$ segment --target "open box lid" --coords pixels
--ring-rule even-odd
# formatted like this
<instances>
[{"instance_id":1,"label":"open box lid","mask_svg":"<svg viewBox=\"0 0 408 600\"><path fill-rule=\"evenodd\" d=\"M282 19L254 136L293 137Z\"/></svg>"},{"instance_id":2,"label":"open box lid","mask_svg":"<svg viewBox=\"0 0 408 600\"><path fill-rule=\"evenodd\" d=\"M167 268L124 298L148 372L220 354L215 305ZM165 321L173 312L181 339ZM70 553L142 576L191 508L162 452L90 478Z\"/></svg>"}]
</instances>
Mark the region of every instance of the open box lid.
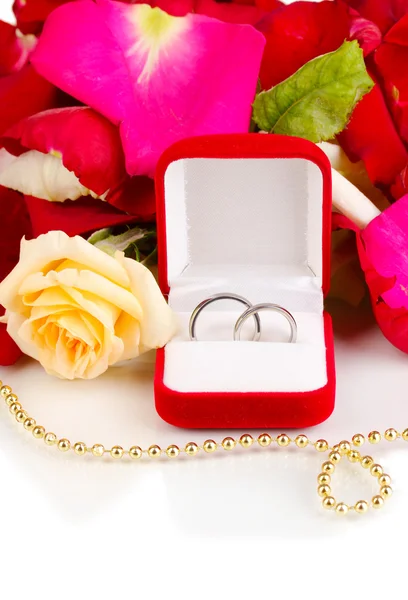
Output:
<instances>
[{"instance_id":1,"label":"open box lid","mask_svg":"<svg viewBox=\"0 0 408 600\"><path fill-rule=\"evenodd\" d=\"M230 270L244 266L250 269L264 265L268 272L281 272L312 276L326 295L329 289L330 278L331 200L331 166L325 154L314 144L305 140L288 136L253 134L227 134L189 138L176 143L162 154L156 173L156 184L159 260L159 278L162 291L166 296L175 282L190 270L196 276L223 268Z\"/></svg>"}]
</instances>

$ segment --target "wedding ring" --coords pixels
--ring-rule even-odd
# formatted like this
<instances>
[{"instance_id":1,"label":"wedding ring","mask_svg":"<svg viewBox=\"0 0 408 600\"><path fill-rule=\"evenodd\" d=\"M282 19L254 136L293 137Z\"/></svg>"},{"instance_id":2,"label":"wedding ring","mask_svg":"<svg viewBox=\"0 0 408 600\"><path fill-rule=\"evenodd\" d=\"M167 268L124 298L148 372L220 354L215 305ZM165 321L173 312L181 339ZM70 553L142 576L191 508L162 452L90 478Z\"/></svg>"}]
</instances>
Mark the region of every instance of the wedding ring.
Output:
<instances>
[{"instance_id":1,"label":"wedding ring","mask_svg":"<svg viewBox=\"0 0 408 600\"><path fill-rule=\"evenodd\" d=\"M238 319L234 328L234 341L239 341L241 329L246 320L252 316L256 316L256 314L262 311L269 310L277 312L286 318L290 326L291 331L288 343L295 343L297 338L297 324L292 314L281 306L276 304L268 303L264 303L250 306Z\"/></svg>"},{"instance_id":2,"label":"wedding ring","mask_svg":"<svg viewBox=\"0 0 408 600\"><path fill-rule=\"evenodd\" d=\"M208 298L199 303L192 313L190 318L189 329L190 341L197 341L196 332L196 323L199 315L205 307L216 301L229 299L238 301L246 306L248 310L252 308L252 303L242 296L232 293L219 293ZM254 316L255 324L255 330L252 341L259 341L261 334L261 324L259 316L255 310L252 314ZM235 332L234 334L234 340L235 338Z\"/></svg>"}]
</instances>

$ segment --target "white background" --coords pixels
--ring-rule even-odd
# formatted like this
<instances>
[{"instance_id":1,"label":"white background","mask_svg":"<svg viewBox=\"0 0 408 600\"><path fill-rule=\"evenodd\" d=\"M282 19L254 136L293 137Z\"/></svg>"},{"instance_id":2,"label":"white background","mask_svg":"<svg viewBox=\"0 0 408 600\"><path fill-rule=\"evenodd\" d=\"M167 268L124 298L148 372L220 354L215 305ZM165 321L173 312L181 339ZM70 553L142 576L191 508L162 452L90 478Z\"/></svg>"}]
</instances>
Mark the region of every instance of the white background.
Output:
<instances>
[{"instance_id":1,"label":"white background","mask_svg":"<svg viewBox=\"0 0 408 600\"><path fill-rule=\"evenodd\" d=\"M311 451L264 449L221 451L212 456L131 463L66 456L36 440L12 419L3 403L0 408L0 597L9 599L32 598L176 598L181 599L222 598L325 597L397 595L405 591L408 483L408 446L402 442L367 448L394 478L395 495L382 511L343 519L322 510L316 494L316 478L323 457ZM168 426L155 413L152 388L152 356L136 365L115 369L93 382L64 382L48 377L34 362L22 361L12 368L0 368L0 378L14 387L24 406L47 429L75 441L113 445L186 443L192 439L201 442L207 437L222 438L227 432L187 432ZM335 323L338 382L337 405L334 415L324 424L307 432L314 439L324 436L334 443L356 432L408 426L408 359L385 341L367 311L332 307ZM366 472L347 463L339 466L333 485L335 496L349 502L372 495L375 483ZM1 0L1 14L8 3Z\"/></svg>"}]
</instances>

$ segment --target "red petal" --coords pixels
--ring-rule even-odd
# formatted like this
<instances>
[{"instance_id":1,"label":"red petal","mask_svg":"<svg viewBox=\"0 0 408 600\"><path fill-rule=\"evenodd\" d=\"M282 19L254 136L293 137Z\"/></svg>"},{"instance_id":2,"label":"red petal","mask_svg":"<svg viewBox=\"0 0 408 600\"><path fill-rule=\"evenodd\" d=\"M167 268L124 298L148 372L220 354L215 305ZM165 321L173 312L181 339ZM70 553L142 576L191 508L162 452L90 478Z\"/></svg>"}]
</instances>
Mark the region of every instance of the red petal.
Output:
<instances>
[{"instance_id":1,"label":"red petal","mask_svg":"<svg viewBox=\"0 0 408 600\"><path fill-rule=\"evenodd\" d=\"M24 33L39 33L47 16L57 7L72 0L15 0L13 6L13 10L15 14L18 28Z\"/></svg>"},{"instance_id":2,"label":"red petal","mask_svg":"<svg viewBox=\"0 0 408 600\"><path fill-rule=\"evenodd\" d=\"M408 12L408 0L344 0L347 4L358 11L362 17L374 22L380 29L383 34Z\"/></svg>"},{"instance_id":3,"label":"red petal","mask_svg":"<svg viewBox=\"0 0 408 600\"><path fill-rule=\"evenodd\" d=\"M82 185L99 195L104 194L108 189L113 191L125 181L126 175L124 157L118 129L105 118L88 107L75 107L49 110L35 115L21 121L5 133L0 142L9 152L18 155L27 150L33 149L44 153L57 152L61 154L64 166L69 170L75 173Z\"/></svg>"},{"instance_id":4,"label":"red petal","mask_svg":"<svg viewBox=\"0 0 408 600\"><path fill-rule=\"evenodd\" d=\"M31 237L31 226L28 214L23 197L18 193L0 186L0 221L2 229L2 234L0 237L0 282L5 278L18 262L19 258L21 237ZM14 364L22 354L20 350L6 332L6 326L0 323L0 365L4 366ZM0 306L0 315L4 314L4 309Z\"/></svg>"},{"instance_id":5,"label":"red petal","mask_svg":"<svg viewBox=\"0 0 408 600\"><path fill-rule=\"evenodd\" d=\"M380 29L372 22L359 16L354 10L350 9L350 13L351 19L349 37L350 40L357 40L363 50L364 56L368 56L371 53L381 44L382 36Z\"/></svg>"},{"instance_id":6,"label":"red petal","mask_svg":"<svg viewBox=\"0 0 408 600\"><path fill-rule=\"evenodd\" d=\"M260 73L261 84L264 89L268 89L290 76L308 61L319 55L335 50L343 43L349 32L350 18L347 7L335 2L328 2L314 3L301 1L277 9L262 19L257 27L265 36L267 41Z\"/></svg>"},{"instance_id":7,"label":"red petal","mask_svg":"<svg viewBox=\"0 0 408 600\"><path fill-rule=\"evenodd\" d=\"M394 183L391 188L391 193L394 199L397 200L408 193L408 164L398 175Z\"/></svg>"},{"instance_id":8,"label":"red petal","mask_svg":"<svg viewBox=\"0 0 408 600\"><path fill-rule=\"evenodd\" d=\"M375 61L379 72L384 82L384 85L388 93L389 102L402 137L408 143L408 14L398 22L385 36L384 41L378 49L375 55Z\"/></svg>"},{"instance_id":9,"label":"red petal","mask_svg":"<svg viewBox=\"0 0 408 600\"><path fill-rule=\"evenodd\" d=\"M33 236L37 237L41 234L53 230L61 230L71 236L87 233L103 228L133 222L135 221L135 216L125 214L109 204L99 200L88 197L81 198L75 201L66 201L62 203L51 202L26 195L25 199L28 211L30 215L32 224Z\"/></svg>"},{"instance_id":10,"label":"red petal","mask_svg":"<svg viewBox=\"0 0 408 600\"><path fill-rule=\"evenodd\" d=\"M342 147L353 161L363 160L370 178L374 184L392 184L400 172L408 162L408 154L396 130L378 83L370 93L365 96L355 109L350 122L347 127L338 138Z\"/></svg>"},{"instance_id":11,"label":"red petal","mask_svg":"<svg viewBox=\"0 0 408 600\"><path fill-rule=\"evenodd\" d=\"M4 77L0 78L0 135L20 120L36 113L52 107L57 104L57 91L55 87L38 74L31 65L27 64L17 73Z\"/></svg>"},{"instance_id":12,"label":"red petal","mask_svg":"<svg viewBox=\"0 0 408 600\"><path fill-rule=\"evenodd\" d=\"M149 221L153 220L156 211L155 202L155 192L153 180L147 177L139 176L141 177L129 177L119 189L113 194L108 195L107 200L110 204L123 211L138 218L138 220Z\"/></svg>"},{"instance_id":13,"label":"red petal","mask_svg":"<svg viewBox=\"0 0 408 600\"><path fill-rule=\"evenodd\" d=\"M144 4L148 4L152 7L158 7L170 14L174 16L184 16L189 13L203 14L226 22L256 24L265 13L265 10L255 4L255 2L218 2L214 0L136 0L136 2L121 0L127 3ZM278 3L273 2L274 6Z\"/></svg>"},{"instance_id":14,"label":"red petal","mask_svg":"<svg viewBox=\"0 0 408 600\"><path fill-rule=\"evenodd\" d=\"M32 36L26 37L16 35L16 27L10 24L0 20L0 77L19 71L27 61L28 57L36 42L36 38Z\"/></svg>"}]
</instances>

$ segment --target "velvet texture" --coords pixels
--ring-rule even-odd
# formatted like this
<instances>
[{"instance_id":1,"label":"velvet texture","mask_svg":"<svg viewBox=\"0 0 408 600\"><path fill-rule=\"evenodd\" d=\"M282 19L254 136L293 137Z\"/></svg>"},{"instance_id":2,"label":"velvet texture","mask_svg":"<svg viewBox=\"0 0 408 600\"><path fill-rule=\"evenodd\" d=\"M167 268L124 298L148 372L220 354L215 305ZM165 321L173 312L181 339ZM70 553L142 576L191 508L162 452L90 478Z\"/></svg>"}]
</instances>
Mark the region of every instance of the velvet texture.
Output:
<instances>
[{"instance_id":1,"label":"velvet texture","mask_svg":"<svg viewBox=\"0 0 408 600\"><path fill-rule=\"evenodd\" d=\"M159 350L157 357L155 383L156 409L162 418L173 425L189 428L296 428L314 426L329 417L334 407L335 383L334 349L331 319L325 312L322 317L326 351L327 383L320 388L305 392L294 391L278 392L269 389L264 392L247 391L243 392L182 392L166 387L166 349ZM327 160L316 146L306 141L290 137L242 135L211 136L186 140L179 142L166 151L159 162L156 179L159 254L160 258L159 269L160 284L164 294L171 292L167 270L167 247L165 197L165 174L169 165L178 160L189 158L246 158L250 159L299 158L311 161L320 168L323 178L323 215L322 255L323 262L322 295L328 291L330 276L331 187L331 171Z\"/></svg>"}]
</instances>

